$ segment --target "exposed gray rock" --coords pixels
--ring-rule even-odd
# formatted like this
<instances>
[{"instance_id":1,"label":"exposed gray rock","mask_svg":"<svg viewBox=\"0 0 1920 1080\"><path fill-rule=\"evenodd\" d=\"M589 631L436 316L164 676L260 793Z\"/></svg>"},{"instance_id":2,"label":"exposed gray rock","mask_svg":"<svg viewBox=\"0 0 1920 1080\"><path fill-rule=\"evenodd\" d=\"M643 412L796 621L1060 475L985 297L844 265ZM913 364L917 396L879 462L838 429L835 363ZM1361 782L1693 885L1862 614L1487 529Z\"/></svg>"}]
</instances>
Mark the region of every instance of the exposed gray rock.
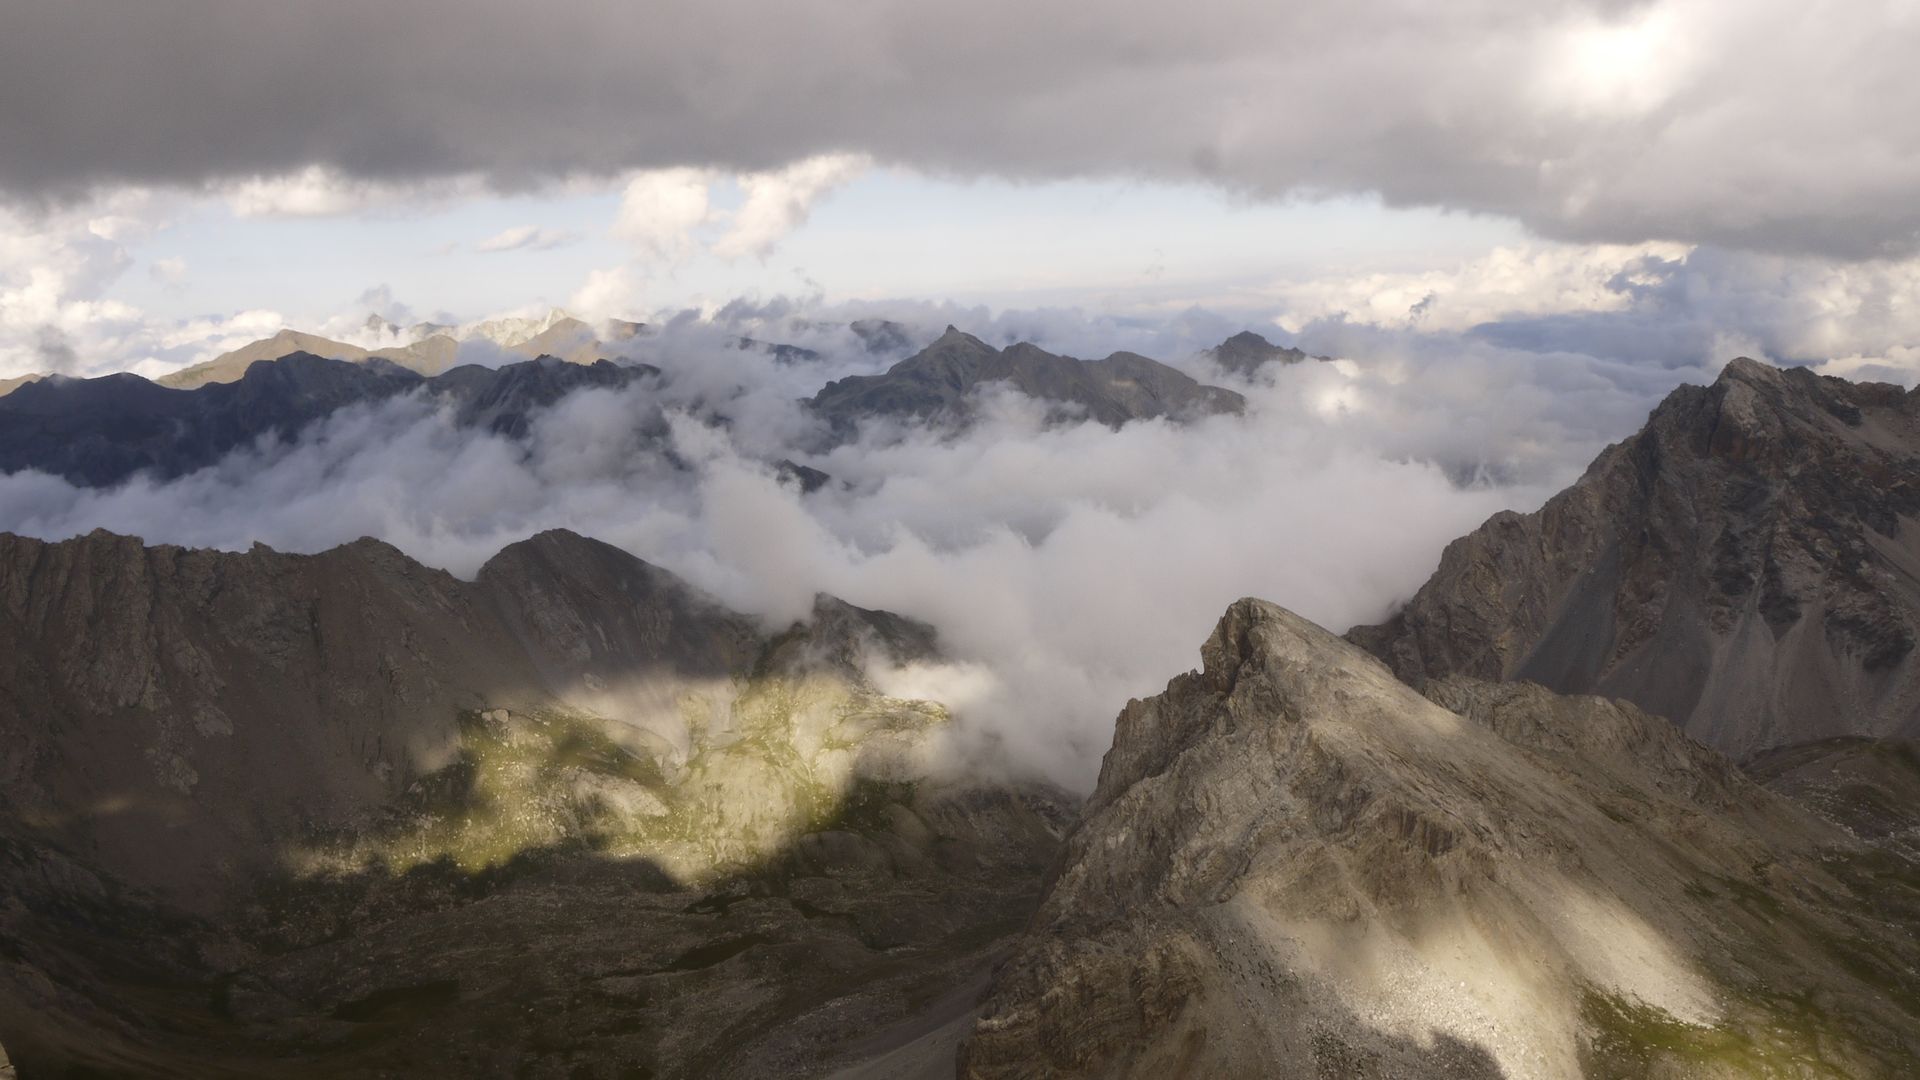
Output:
<instances>
[{"instance_id":1,"label":"exposed gray rock","mask_svg":"<svg viewBox=\"0 0 1920 1080\"><path fill-rule=\"evenodd\" d=\"M1619 696L1683 725L1690 734L1736 757L1777 746L1842 735L1920 736L1920 526L1920 396L1886 384L1857 384L1739 358L1709 387L1680 387L1656 409L1641 432L1601 453L1579 481L1532 514L1501 513L1447 549L1433 578L1384 626L1355 628L1350 635L1413 683L1455 672L1490 679L1528 679L1558 690Z\"/></svg>"},{"instance_id":2,"label":"exposed gray rock","mask_svg":"<svg viewBox=\"0 0 1920 1080\"><path fill-rule=\"evenodd\" d=\"M1279 608L1250 599L1233 605L1203 649L1204 670L1174 679L1163 694L1125 707L1098 783L1032 925L1001 972L964 1052L966 1077L1308 1076L1325 1077L1895 1076L1920 1054L1920 869L1896 852L1866 844L1760 787L1722 757L1627 703L1556 696L1538 686L1446 679L1425 699L1359 649Z\"/></svg>"},{"instance_id":3,"label":"exposed gray rock","mask_svg":"<svg viewBox=\"0 0 1920 1080\"><path fill-rule=\"evenodd\" d=\"M1056 355L1024 342L999 350L950 326L937 341L878 376L852 376L830 383L811 400L812 407L841 438L850 437L861 421L871 418L917 419L937 424L964 426L974 415L973 394L988 384L1003 382L1028 396L1056 406L1062 416L1080 416L1114 428L1132 420L1162 417L1181 419L1243 411L1246 401L1235 392L1204 385L1167 365L1124 351L1095 362Z\"/></svg>"}]
</instances>

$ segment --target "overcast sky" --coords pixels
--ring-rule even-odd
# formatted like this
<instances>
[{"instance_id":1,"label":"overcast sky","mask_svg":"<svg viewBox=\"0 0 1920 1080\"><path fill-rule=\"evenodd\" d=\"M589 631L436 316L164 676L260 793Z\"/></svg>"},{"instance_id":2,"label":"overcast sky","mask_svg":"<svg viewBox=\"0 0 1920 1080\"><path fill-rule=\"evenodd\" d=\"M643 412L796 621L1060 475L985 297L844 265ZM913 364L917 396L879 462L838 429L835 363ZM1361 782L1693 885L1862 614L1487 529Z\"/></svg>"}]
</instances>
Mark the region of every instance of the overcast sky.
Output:
<instances>
[{"instance_id":1,"label":"overcast sky","mask_svg":"<svg viewBox=\"0 0 1920 1080\"><path fill-rule=\"evenodd\" d=\"M346 337L368 317L457 323L551 309L664 322L632 347L666 374L631 394L582 393L545 414L524 444L465 429L418 399L344 411L286 445L253 447L200 474L89 491L32 471L0 476L0 526L54 539L102 526L159 541L314 550L366 532L463 574L510 540L557 525L603 537L779 624L825 591L934 622L961 678L940 692L960 715L1072 783L1091 779L1119 703L1162 685L1233 597L1260 594L1336 627L1381 617L1428 574L1444 544L1496 509L1538 506L1681 382L1706 382L1736 354L1914 384L1920 358L1920 0L969 0L0 0L0 378L29 372L161 374L290 327ZM812 458L785 440L808 420L795 403L828 378L881 366L844 324L874 314L1092 357L1126 347L1246 392L1249 412L1194 425L1048 426L1032 403L989 394L987 420L967 437L870 438ZM1245 327L1336 359L1242 382L1199 359L1200 350ZM657 395L672 409L673 468L631 441ZM843 481L809 496L782 485L765 463L796 455ZM734 333L818 346L824 359L799 366L730 345Z\"/></svg>"},{"instance_id":2,"label":"overcast sky","mask_svg":"<svg viewBox=\"0 0 1920 1080\"><path fill-rule=\"evenodd\" d=\"M631 318L753 295L829 302L909 300L1160 316L1200 307L1287 335L1343 324L1426 333L1489 333L1508 346L1636 352L1655 365L1705 364L1726 348L1910 380L1920 318L1913 291L1920 245L1920 5L1910 0L1627 0L1002 3L551 0L539 6L493 0L9 0L0 22L0 370L166 370L277 329L385 313L461 320L552 305Z\"/></svg>"}]
</instances>

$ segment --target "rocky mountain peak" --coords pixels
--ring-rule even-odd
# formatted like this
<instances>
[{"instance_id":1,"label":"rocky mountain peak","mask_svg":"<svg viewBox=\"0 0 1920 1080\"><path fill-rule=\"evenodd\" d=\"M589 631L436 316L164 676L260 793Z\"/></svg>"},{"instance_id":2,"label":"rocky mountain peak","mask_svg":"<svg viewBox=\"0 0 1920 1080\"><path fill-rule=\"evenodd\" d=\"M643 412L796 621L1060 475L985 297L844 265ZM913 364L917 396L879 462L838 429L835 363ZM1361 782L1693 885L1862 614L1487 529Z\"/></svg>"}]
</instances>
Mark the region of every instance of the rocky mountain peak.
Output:
<instances>
[{"instance_id":1,"label":"rocky mountain peak","mask_svg":"<svg viewBox=\"0 0 1920 1080\"><path fill-rule=\"evenodd\" d=\"M1269 364L1288 365L1300 363L1309 358L1305 352L1296 348L1276 346L1261 335L1252 331L1243 331L1233 335L1209 351L1208 355L1224 370L1248 377L1262 367Z\"/></svg>"},{"instance_id":2,"label":"rocky mountain peak","mask_svg":"<svg viewBox=\"0 0 1920 1080\"><path fill-rule=\"evenodd\" d=\"M974 393L989 383L1002 383L1053 408L1060 418L1087 418L1114 428L1131 420L1159 417L1182 419L1244 410L1245 399L1231 391L1202 384L1166 364L1125 352L1094 362L1055 354L1026 341L998 350L950 325L942 336L924 350L897 363L882 375L848 377L826 385L811 401L812 408L827 421L836 438L851 438L862 420L915 418L962 428L974 419Z\"/></svg>"},{"instance_id":3,"label":"rocky mountain peak","mask_svg":"<svg viewBox=\"0 0 1920 1080\"><path fill-rule=\"evenodd\" d=\"M1778 386L1784 383L1787 375L1779 367L1744 356L1732 358L1724 367L1715 382L1737 381L1757 385Z\"/></svg>"},{"instance_id":4,"label":"rocky mountain peak","mask_svg":"<svg viewBox=\"0 0 1920 1080\"><path fill-rule=\"evenodd\" d=\"M1815 737L1920 733L1920 487L1920 400L1897 387L1855 383L1742 359L1730 363L1712 386L1678 388L1653 411L1644 430L1600 454L1580 480L1531 515L1500 515L1448 548L1433 579L1385 626L1356 628L1352 634L1413 682L1449 674L1532 679L1559 690L1619 695L1686 726L1693 735L1737 756Z\"/></svg>"},{"instance_id":5,"label":"rocky mountain peak","mask_svg":"<svg viewBox=\"0 0 1920 1080\"><path fill-rule=\"evenodd\" d=\"M1875 1076L1918 1046L1906 992L1914 947L1903 931L1857 917L1862 898L1907 874L1898 861L1842 879L1831 870L1865 855L1846 834L1761 788L1724 758L1627 704L1465 679L1447 680L1424 698L1354 646L1273 604L1243 599L1229 609L1202 650L1205 667L1124 708L1098 783L1027 934L996 980L964 1053L964 1077L1357 1076L1601 1076L1625 1054L1654 1067L1646 1075L1743 1075L1743 1070L1817 1053L1840 1072ZM1802 1027L1795 994L1816 985L1838 1005ZM1870 934L1882 958L1856 967L1852 933ZM1751 1048L1720 1072L1715 1046ZM1754 948L1755 942L1791 940L1803 946Z\"/></svg>"},{"instance_id":6,"label":"rocky mountain peak","mask_svg":"<svg viewBox=\"0 0 1920 1080\"><path fill-rule=\"evenodd\" d=\"M980 339L949 324L938 338L924 349L920 355L958 352L991 354L999 351Z\"/></svg>"}]
</instances>

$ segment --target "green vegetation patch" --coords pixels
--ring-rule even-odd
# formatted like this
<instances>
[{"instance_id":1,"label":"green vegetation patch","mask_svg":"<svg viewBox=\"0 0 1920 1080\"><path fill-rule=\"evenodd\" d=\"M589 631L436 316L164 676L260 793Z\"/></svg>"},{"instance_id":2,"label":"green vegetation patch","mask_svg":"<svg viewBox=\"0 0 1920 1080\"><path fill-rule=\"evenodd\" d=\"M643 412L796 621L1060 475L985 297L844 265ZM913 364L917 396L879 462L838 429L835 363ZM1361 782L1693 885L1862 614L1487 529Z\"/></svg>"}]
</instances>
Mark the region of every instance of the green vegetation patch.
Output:
<instances>
[{"instance_id":1,"label":"green vegetation patch","mask_svg":"<svg viewBox=\"0 0 1920 1080\"><path fill-rule=\"evenodd\" d=\"M856 692L840 679L801 677L750 680L732 705L732 741L699 748L683 770L670 780L657 762L621 747L600 718L559 712L470 711L459 714L460 749L454 762L417 782L382 827L322 844L321 862L358 869L375 865L395 874L440 863L470 874L505 867L535 853L589 848L617 856L656 856L677 878L702 878L753 866L778 844L801 834L826 830L886 832L889 803L912 802L914 783L857 779L844 788L841 769L823 769L802 748L801 728L835 730L850 720L870 731L915 730L944 718L936 709L894 708L895 702Z\"/></svg>"},{"instance_id":2,"label":"green vegetation patch","mask_svg":"<svg viewBox=\"0 0 1920 1080\"><path fill-rule=\"evenodd\" d=\"M1854 1067L1830 1059L1829 1052L1839 1050L1829 1018L1809 1000L1784 997L1764 1002L1749 997L1736 1001L1726 1021L1714 1026L1693 1025L1638 999L1590 988L1583 994L1582 1015L1589 1037L1581 1052L1582 1072L1592 1080L1651 1080L1668 1077L1789 1078L1847 1078L1859 1075Z\"/></svg>"}]
</instances>

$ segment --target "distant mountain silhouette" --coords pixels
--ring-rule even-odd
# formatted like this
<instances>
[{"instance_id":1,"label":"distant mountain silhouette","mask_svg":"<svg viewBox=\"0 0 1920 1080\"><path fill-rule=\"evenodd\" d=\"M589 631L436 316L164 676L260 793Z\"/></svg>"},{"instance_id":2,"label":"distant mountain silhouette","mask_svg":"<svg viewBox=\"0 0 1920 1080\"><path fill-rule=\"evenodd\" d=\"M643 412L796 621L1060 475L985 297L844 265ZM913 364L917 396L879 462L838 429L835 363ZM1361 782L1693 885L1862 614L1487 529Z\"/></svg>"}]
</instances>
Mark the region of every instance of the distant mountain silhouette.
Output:
<instances>
[{"instance_id":1,"label":"distant mountain silhouette","mask_svg":"<svg viewBox=\"0 0 1920 1080\"><path fill-rule=\"evenodd\" d=\"M0 473L34 468L85 486L108 486L143 471L164 479L202 468L266 435L284 438L340 408L420 391L452 402L461 423L515 436L524 434L530 413L579 388L624 386L659 373L647 365L574 364L546 358L491 368L463 366L429 378L380 360L357 363L297 353L274 360L253 362L239 381L175 390L127 373L88 379L50 377L21 387L0 399Z\"/></svg>"},{"instance_id":2,"label":"distant mountain silhouette","mask_svg":"<svg viewBox=\"0 0 1920 1080\"><path fill-rule=\"evenodd\" d=\"M879 375L847 377L829 384L815 395L810 404L840 437L848 437L863 419L880 417L963 426L973 418L974 391L993 383L1004 383L1031 397L1058 407L1063 415L1079 415L1111 427L1147 418L1185 419L1244 410L1246 400L1232 391L1205 385L1171 367L1137 354L1119 351L1102 360L1083 360L1050 353L1032 344L1019 343L1000 350L950 326L937 341Z\"/></svg>"}]
</instances>

